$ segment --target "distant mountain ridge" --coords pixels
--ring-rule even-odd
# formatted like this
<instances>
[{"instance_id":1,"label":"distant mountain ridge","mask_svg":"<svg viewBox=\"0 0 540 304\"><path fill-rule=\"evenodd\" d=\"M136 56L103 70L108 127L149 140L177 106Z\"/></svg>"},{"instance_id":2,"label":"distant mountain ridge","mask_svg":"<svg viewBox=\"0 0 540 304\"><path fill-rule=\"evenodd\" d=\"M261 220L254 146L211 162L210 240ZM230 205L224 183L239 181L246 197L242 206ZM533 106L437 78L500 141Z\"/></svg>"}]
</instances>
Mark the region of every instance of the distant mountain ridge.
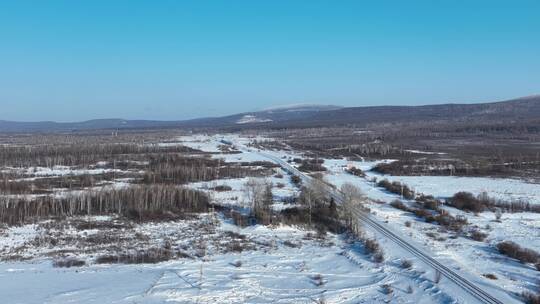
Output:
<instances>
[{"instance_id":1,"label":"distant mountain ridge","mask_svg":"<svg viewBox=\"0 0 540 304\"><path fill-rule=\"evenodd\" d=\"M357 107L343 107L328 105L300 105L272 108L260 111L242 113L220 117L214 117L177 121L137 120L113 119L99 119L80 122L72 122L62 123L49 121L37 122L17 122L0 120L0 132L59 132L110 129L178 128L232 128L269 127L273 128L286 127L306 127L353 124L361 126L365 125L383 123L403 123L421 121L469 121L502 123L529 122L540 122L540 95L534 95L510 100L489 103L467 104L444 104L413 106L379 106Z\"/></svg>"},{"instance_id":2,"label":"distant mountain ridge","mask_svg":"<svg viewBox=\"0 0 540 304\"><path fill-rule=\"evenodd\" d=\"M292 104L290 105L285 105L266 108L257 112L275 112L282 111L280 112L289 111L319 111L334 110L338 109L343 108L342 106L328 105L306 104Z\"/></svg>"}]
</instances>

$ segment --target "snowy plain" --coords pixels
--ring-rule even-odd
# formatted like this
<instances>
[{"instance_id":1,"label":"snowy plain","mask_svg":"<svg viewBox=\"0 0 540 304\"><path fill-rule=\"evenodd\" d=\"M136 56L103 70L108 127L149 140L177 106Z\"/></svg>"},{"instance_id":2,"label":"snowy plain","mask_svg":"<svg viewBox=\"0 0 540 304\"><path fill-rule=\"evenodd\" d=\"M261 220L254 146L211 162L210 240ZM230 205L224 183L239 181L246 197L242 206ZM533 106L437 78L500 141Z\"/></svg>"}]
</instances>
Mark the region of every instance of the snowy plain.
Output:
<instances>
[{"instance_id":1,"label":"snowy plain","mask_svg":"<svg viewBox=\"0 0 540 304\"><path fill-rule=\"evenodd\" d=\"M311 303L323 300L329 303L445 303L452 302L452 297L447 294L421 270L404 270L399 268L397 262L386 265L374 263L367 258L359 245L336 236L329 235L325 240L306 238L306 232L292 227L265 228L260 226L241 229L224 224L223 229L230 229L266 242L273 241L277 247L264 251L252 251L234 254L214 255L202 260L182 260L150 265L93 265L80 268L52 268L49 261L41 261L0 264L0 287L3 303L187 303ZM393 294L385 294L382 289L384 284L392 285Z\"/></svg>"},{"instance_id":2,"label":"snowy plain","mask_svg":"<svg viewBox=\"0 0 540 304\"><path fill-rule=\"evenodd\" d=\"M375 180L384 178L394 181L400 181L406 184L413 180L417 182L411 185L416 191L443 199L447 198L460 191L468 191L477 194L487 191L490 196L508 200L526 199L534 203L540 199L539 185L513 179L499 179L468 177L406 177L384 176L368 171L381 161L351 161L344 159L324 159L324 166L329 170L324 174L325 180L338 187L348 182L360 188L371 201L380 201L369 206L375 215L396 231L408 236L435 254L438 259L471 275L477 283L493 287L494 292L503 293L510 292L509 301L515 301L515 295L527 291L534 291L537 283L537 272L533 267L524 265L498 254L493 247L497 242L510 239L527 248L540 251L540 215L536 213L503 214L503 222L496 222L493 212L486 212L476 215L451 208L447 208L451 214L465 216L472 227L480 228L490 234L484 244L462 237L457 237L442 231L438 226L420 221L413 216L390 206L390 202L401 197L377 186ZM280 158L291 159L303 156L301 151L267 150L263 152ZM240 146L244 146L252 142L254 138L242 138L235 135L219 136ZM367 172L364 178L349 174L344 170L352 165ZM383 240L390 252L396 252L395 245ZM243 148L243 154L258 154L256 150ZM484 275L494 274L498 280L488 280ZM209 145L219 139L215 138L204 141ZM405 222L413 222L410 228L406 227ZM448 181L452 181L452 187L447 187ZM255 138L259 141L264 141L264 138ZM382 160L382 162L390 162L394 160ZM249 156L257 160L257 156Z\"/></svg>"},{"instance_id":3,"label":"snowy plain","mask_svg":"<svg viewBox=\"0 0 540 304\"><path fill-rule=\"evenodd\" d=\"M216 252L201 259L184 259L148 265L91 265L80 268L52 268L50 259L42 258L21 262L0 262L0 293L4 303L258 303L312 303L323 300L329 303L469 303L475 300L444 279L436 285L434 271L420 266L414 258L409 258L389 241L379 238L388 259L382 263L374 263L360 245L340 235L329 234L325 240L316 239L310 231L288 226L269 227L257 226L242 228L233 225L225 219L220 219L218 229L232 231L257 241L272 244L268 249L225 254ZM519 293L533 288L538 276L536 271L500 255L491 247L496 241L510 239L540 251L540 216L530 213L504 214L502 222L493 222L493 213L469 214L450 208L451 213L464 215L471 224L490 231L486 243L480 243L460 237L456 239L440 231L437 226L417 220L411 215L391 207L388 203L400 197L376 186L371 179L383 177L369 172L366 179L351 175L343 170L350 164L367 171L377 162L352 162L345 159L326 159L324 165L329 169L324 178L338 187L347 182L357 185L372 201L382 201L369 205L375 215L395 230L410 237L430 250L441 260L472 275L476 283L488 286L499 293ZM446 177L440 181L433 177L419 177L407 180L403 177L383 176L391 180L403 181L421 192L443 198L462 190L477 193L493 190L502 197L537 201L540 197L540 191L519 181L465 179ZM196 135L179 138L177 143L212 153L212 157L229 162L269 161L253 148L246 147L252 141L265 139L228 134L224 135ZM189 184L189 186L209 193L222 205L244 206L243 189L247 178ZM283 188L274 188L275 209L288 208L284 199L298 192L284 171L276 169L284 178L273 176L265 178L274 184L283 183ZM2 246L15 247L36 236L35 226L15 227L0 236ZM222 140L233 142L242 153L221 153ZM264 151L275 156L289 158L303 156L300 151ZM216 192L210 189L218 185L229 185L233 190L225 192ZM401 269L400 264L405 258L413 262L413 269ZM482 276L489 273L497 275L498 280L488 280ZM443 241L427 236L427 232L436 233ZM156 226L145 229L158 231L164 227ZM392 292L387 294L385 285L391 286ZM405 226L406 221L412 222L411 228ZM509 301L515 301L516 297L508 296ZM28 286L34 287L30 293Z\"/></svg>"}]
</instances>

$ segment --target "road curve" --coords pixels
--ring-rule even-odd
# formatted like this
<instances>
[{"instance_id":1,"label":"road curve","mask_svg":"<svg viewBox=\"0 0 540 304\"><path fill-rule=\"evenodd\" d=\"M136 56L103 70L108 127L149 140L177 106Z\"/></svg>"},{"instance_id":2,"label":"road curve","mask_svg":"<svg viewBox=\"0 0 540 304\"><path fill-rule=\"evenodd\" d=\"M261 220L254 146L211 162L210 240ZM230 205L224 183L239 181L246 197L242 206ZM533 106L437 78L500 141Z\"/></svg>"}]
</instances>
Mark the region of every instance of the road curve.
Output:
<instances>
[{"instance_id":1,"label":"road curve","mask_svg":"<svg viewBox=\"0 0 540 304\"><path fill-rule=\"evenodd\" d=\"M484 290L435 259L421 249L412 245L404 239L392 231L385 225L381 223L370 214L365 212L359 208L357 208L351 211L362 223L370 227L419 259L429 266L440 272L442 276L451 281L477 299L482 303L493 304L503 304L504 302L498 299ZM264 152L256 152L259 154L277 163L286 171L300 177L304 181L308 181L312 179L311 177L297 169L282 159ZM339 204L343 203L343 197L339 191L329 187L328 193Z\"/></svg>"}]
</instances>

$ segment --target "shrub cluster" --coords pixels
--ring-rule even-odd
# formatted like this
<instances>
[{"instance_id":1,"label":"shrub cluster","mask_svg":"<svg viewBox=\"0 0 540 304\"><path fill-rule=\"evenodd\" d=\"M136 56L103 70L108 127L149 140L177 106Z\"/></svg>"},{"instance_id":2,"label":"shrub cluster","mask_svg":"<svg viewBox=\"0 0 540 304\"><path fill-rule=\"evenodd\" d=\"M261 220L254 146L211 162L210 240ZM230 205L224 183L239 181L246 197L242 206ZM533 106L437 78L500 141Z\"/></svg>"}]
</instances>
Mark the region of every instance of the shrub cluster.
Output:
<instances>
[{"instance_id":1,"label":"shrub cluster","mask_svg":"<svg viewBox=\"0 0 540 304\"><path fill-rule=\"evenodd\" d=\"M383 261L384 261L384 257L382 249L379 243L374 239L364 239L363 241L365 250L370 254L373 255L374 261L379 263Z\"/></svg>"},{"instance_id":2,"label":"shrub cluster","mask_svg":"<svg viewBox=\"0 0 540 304\"><path fill-rule=\"evenodd\" d=\"M389 204L394 208L413 213L418 217L424 219L428 223L436 223L446 228L457 232L462 230L465 225L467 225L467 218L460 216L453 216L445 210L439 208L439 203L434 199L424 197L423 199L424 201L417 202L422 208L414 208L406 206L403 202L399 200L395 200Z\"/></svg>"},{"instance_id":3,"label":"shrub cluster","mask_svg":"<svg viewBox=\"0 0 540 304\"><path fill-rule=\"evenodd\" d=\"M515 243L511 241L504 241L497 244L497 248L500 253L516 259L523 263L537 263L540 258L540 254L532 249L524 248Z\"/></svg>"},{"instance_id":4,"label":"shrub cluster","mask_svg":"<svg viewBox=\"0 0 540 304\"><path fill-rule=\"evenodd\" d=\"M501 210L508 212L540 212L540 205L530 203L521 201L511 201L511 202L495 199L490 197L485 193L475 196L469 192L457 192L452 197L447 200L447 204L461 210L473 212L480 212L488 210L492 211Z\"/></svg>"},{"instance_id":5,"label":"shrub cluster","mask_svg":"<svg viewBox=\"0 0 540 304\"><path fill-rule=\"evenodd\" d=\"M524 299L526 304L540 304L540 293L535 294L530 292L524 292L522 295L523 299Z\"/></svg>"},{"instance_id":6,"label":"shrub cluster","mask_svg":"<svg viewBox=\"0 0 540 304\"><path fill-rule=\"evenodd\" d=\"M390 205L395 208L398 209L409 212L412 212L413 210L404 204L402 201L398 200L395 200L391 202Z\"/></svg>"},{"instance_id":7,"label":"shrub cluster","mask_svg":"<svg viewBox=\"0 0 540 304\"><path fill-rule=\"evenodd\" d=\"M467 211L476 212L483 212L486 208L485 202L483 202L475 197L472 193L468 192L457 192L448 200L447 204L458 209Z\"/></svg>"},{"instance_id":8,"label":"shrub cluster","mask_svg":"<svg viewBox=\"0 0 540 304\"><path fill-rule=\"evenodd\" d=\"M365 173L360 169L355 167L352 167L346 170L346 172L348 172L350 174L361 177L365 177Z\"/></svg>"},{"instance_id":9,"label":"shrub cluster","mask_svg":"<svg viewBox=\"0 0 540 304\"><path fill-rule=\"evenodd\" d=\"M438 210L441 204L441 202L437 199L435 198L431 195L427 195L421 194L420 196L416 198L416 201L421 204L422 204L424 209Z\"/></svg>"},{"instance_id":10,"label":"shrub cluster","mask_svg":"<svg viewBox=\"0 0 540 304\"><path fill-rule=\"evenodd\" d=\"M73 258L67 258L63 259L53 260L53 267L60 268L80 267L81 267L87 264L86 263L84 260L81 260Z\"/></svg>"},{"instance_id":11,"label":"shrub cluster","mask_svg":"<svg viewBox=\"0 0 540 304\"><path fill-rule=\"evenodd\" d=\"M392 182L391 182L386 179L385 179L378 182L377 186L385 188L388 191L402 196L407 199L414 199L414 192L406 185L396 181Z\"/></svg>"},{"instance_id":12,"label":"shrub cluster","mask_svg":"<svg viewBox=\"0 0 540 304\"><path fill-rule=\"evenodd\" d=\"M412 261L408 260L402 260L400 266L405 269L409 269L412 268L413 264Z\"/></svg>"},{"instance_id":13,"label":"shrub cluster","mask_svg":"<svg viewBox=\"0 0 540 304\"><path fill-rule=\"evenodd\" d=\"M324 161L323 159L304 159L306 160L302 160L302 164L297 168L302 171L309 172L315 172L326 171L327 169L322 165Z\"/></svg>"},{"instance_id":14,"label":"shrub cluster","mask_svg":"<svg viewBox=\"0 0 540 304\"><path fill-rule=\"evenodd\" d=\"M302 179L297 175L291 175L290 180L291 178L291 181L295 186L300 187L302 182Z\"/></svg>"},{"instance_id":15,"label":"shrub cluster","mask_svg":"<svg viewBox=\"0 0 540 304\"><path fill-rule=\"evenodd\" d=\"M95 262L98 264L139 264L148 263L152 264L170 260L175 257L174 252L169 248L163 247L161 248L151 248L143 250L134 251L129 253L109 254L103 255L96 258Z\"/></svg>"},{"instance_id":16,"label":"shrub cluster","mask_svg":"<svg viewBox=\"0 0 540 304\"><path fill-rule=\"evenodd\" d=\"M229 191L233 190L231 189L233 188L227 185L219 185L212 188L212 190L219 192L224 192Z\"/></svg>"},{"instance_id":17,"label":"shrub cluster","mask_svg":"<svg viewBox=\"0 0 540 304\"><path fill-rule=\"evenodd\" d=\"M486 239L488 235L487 234L482 232L477 229L473 229L471 232L470 230L469 237L472 239L476 241L482 242Z\"/></svg>"}]
</instances>

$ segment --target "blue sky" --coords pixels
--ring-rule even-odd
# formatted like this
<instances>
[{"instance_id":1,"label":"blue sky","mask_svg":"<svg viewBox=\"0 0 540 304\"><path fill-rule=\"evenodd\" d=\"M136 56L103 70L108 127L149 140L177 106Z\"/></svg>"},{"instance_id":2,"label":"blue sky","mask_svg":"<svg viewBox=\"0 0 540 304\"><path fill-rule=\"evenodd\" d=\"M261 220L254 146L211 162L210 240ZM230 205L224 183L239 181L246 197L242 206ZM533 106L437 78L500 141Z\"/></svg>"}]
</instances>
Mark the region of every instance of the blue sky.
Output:
<instances>
[{"instance_id":1,"label":"blue sky","mask_svg":"<svg viewBox=\"0 0 540 304\"><path fill-rule=\"evenodd\" d=\"M114 117L133 119L181 119L204 116L216 116L286 104L307 103L334 104L349 106L493 101L540 93L540 1L458 1L299 1L135 1L100 0L77 1L0 1L0 119L33 121L40 120L70 121Z\"/></svg>"}]
</instances>

